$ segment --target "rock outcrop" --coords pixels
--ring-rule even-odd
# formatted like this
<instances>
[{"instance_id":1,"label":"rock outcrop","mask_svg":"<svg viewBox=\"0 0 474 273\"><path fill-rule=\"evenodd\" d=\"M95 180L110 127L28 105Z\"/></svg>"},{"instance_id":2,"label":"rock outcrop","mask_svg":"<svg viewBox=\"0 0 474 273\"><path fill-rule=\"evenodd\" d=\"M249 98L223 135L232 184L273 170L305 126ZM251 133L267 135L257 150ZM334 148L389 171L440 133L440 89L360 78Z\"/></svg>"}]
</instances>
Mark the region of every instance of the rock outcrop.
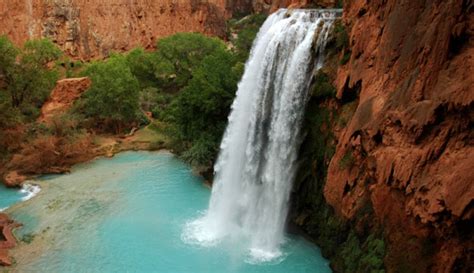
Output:
<instances>
[{"instance_id":1,"label":"rock outcrop","mask_svg":"<svg viewBox=\"0 0 474 273\"><path fill-rule=\"evenodd\" d=\"M9 218L6 214L0 212L0 266L8 266L12 265L12 261L8 254L8 250L16 246L16 240L12 233L13 229L21 226L20 224L15 222Z\"/></svg>"},{"instance_id":2,"label":"rock outcrop","mask_svg":"<svg viewBox=\"0 0 474 273\"><path fill-rule=\"evenodd\" d=\"M339 134L336 152L330 163L324 194L328 203L345 219L356 219L358 211L369 203L373 208L376 219L384 228L389 245L385 263L390 273L406 262L418 272L466 272L473 269L472 251L474 247L472 223L474 214L474 134L472 129L474 124L474 5L472 1L452 0L448 1L392 0L381 3L377 1L356 0L345 2L344 22L349 30L350 60L338 70L336 82L338 92L337 97L343 101L356 100L357 109L345 129ZM351 162L341 169L341 162L345 160Z\"/></svg>"},{"instance_id":3,"label":"rock outcrop","mask_svg":"<svg viewBox=\"0 0 474 273\"><path fill-rule=\"evenodd\" d=\"M16 187L20 187L22 184L27 178L26 176L20 174L16 171L12 171L8 173L4 176L3 183L7 187L13 188Z\"/></svg>"},{"instance_id":4,"label":"rock outcrop","mask_svg":"<svg viewBox=\"0 0 474 273\"><path fill-rule=\"evenodd\" d=\"M58 116L63 113L66 113L76 100L89 88L91 84L91 80L86 77L81 78L71 78L60 80L56 83L56 85L51 94L47 102L42 106L41 111L41 115L39 119L39 122L51 123L52 119Z\"/></svg>"}]
</instances>

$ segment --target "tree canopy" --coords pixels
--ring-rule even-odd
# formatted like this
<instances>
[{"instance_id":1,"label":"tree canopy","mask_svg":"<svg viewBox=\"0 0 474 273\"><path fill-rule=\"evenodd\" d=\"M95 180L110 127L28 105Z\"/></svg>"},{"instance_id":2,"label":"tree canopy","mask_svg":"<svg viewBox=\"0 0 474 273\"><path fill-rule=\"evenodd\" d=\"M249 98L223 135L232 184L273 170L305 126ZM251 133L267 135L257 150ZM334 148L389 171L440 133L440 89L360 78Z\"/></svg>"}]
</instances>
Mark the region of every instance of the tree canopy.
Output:
<instances>
[{"instance_id":1,"label":"tree canopy","mask_svg":"<svg viewBox=\"0 0 474 273\"><path fill-rule=\"evenodd\" d=\"M217 51L226 51L226 46L222 41L216 38L207 37L201 34L193 33L179 33L174 35L158 40L157 45L157 49L154 55L154 72L155 76L165 88L169 88L177 90L187 85L188 81L192 78L193 71L197 69L204 58L212 54Z\"/></svg>"},{"instance_id":2,"label":"tree canopy","mask_svg":"<svg viewBox=\"0 0 474 273\"><path fill-rule=\"evenodd\" d=\"M48 68L48 64L56 60L61 56L61 52L53 43L46 39L36 40L31 40L25 43L24 47L21 49L16 48L6 36L0 36L0 91L5 93L1 96L3 108L8 104L13 108L20 111L24 118L31 120L35 119L39 113L39 109L48 96L58 78L58 71Z\"/></svg>"},{"instance_id":3,"label":"tree canopy","mask_svg":"<svg viewBox=\"0 0 474 273\"><path fill-rule=\"evenodd\" d=\"M134 122L137 122L141 114L139 107L139 82L132 73L125 58L120 55L113 55L106 61L93 63L86 68L84 74L90 77L92 81L92 85L86 92L76 108L80 113L84 114L86 118L92 118L95 122L101 124L105 130L113 130L118 133Z\"/></svg>"}]
</instances>

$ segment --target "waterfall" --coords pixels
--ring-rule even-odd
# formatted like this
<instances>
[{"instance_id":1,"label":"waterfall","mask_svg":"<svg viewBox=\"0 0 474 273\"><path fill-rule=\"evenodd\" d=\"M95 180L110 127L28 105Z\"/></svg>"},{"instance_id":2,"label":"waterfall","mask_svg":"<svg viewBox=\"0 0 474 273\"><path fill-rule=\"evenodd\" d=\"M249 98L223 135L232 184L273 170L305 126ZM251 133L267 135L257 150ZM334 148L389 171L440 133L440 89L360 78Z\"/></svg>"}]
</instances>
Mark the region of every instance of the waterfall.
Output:
<instances>
[{"instance_id":1,"label":"waterfall","mask_svg":"<svg viewBox=\"0 0 474 273\"><path fill-rule=\"evenodd\" d=\"M227 237L246 243L249 256L255 261L270 261L282 255L280 247L284 241L284 230L292 184L295 175L297 154L300 144L300 129L308 96L308 89L314 69L319 69L323 63L323 52L328 35L334 20L341 10L291 10L281 9L269 17L262 26L255 41L234 101L227 128L220 147L220 153L215 166L215 176L209 208L202 217L187 224L183 236L185 241L205 245L212 245Z\"/></svg>"}]
</instances>

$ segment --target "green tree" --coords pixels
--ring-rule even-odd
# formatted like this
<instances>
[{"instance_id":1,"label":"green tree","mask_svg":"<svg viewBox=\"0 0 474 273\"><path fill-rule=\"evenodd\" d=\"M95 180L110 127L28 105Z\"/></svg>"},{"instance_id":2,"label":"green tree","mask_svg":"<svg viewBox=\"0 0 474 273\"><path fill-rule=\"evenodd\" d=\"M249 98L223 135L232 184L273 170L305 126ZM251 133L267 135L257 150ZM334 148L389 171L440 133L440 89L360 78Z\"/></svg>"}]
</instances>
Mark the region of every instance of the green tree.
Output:
<instances>
[{"instance_id":1,"label":"green tree","mask_svg":"<svg viewBox=\"0 0 474 273\"><path fill-rule=\"evenodd\" d=\"M92 63L85 71L85 75L89 76L92 81L92 85L79 102L76 109L88 118L92 118L97 123L101 124L105 130L112 130L116 133L120 133L124 129L134 125L138 122L141 115L139 104L139 83L132 73L125 58L120 55L112 55L107 61Z\"/></svg>"},{"instance_id":2,"label":"green tree","mask_svg":"<svg viewBox=\"0 0 474 273\"><path fill-rule=\"evenodd\" d=\"M33 119L38 115L39 109L46 99L58 78L58 71L48 68L48 64L58 59L61 55L61 51L50 41L45 39L37 40L31 40L26 42L22 50L18 50L4 35L0 39L0 89L7 93L10 99L11 106L20 110L24 116Z\"/></svg>"},{"instance_id":3,"label":"green tree","mask_svg":"<svg viewBox=\"0 0 474 273\"><path fill-rule=\"evenodd\" d=\"M7 36L0 36L0 78L3 84L7 84L8 78L13 72L17 55L19 54L19 51L8 38Z\"/></svg>"},{"instance_id":4,"label":"green tree","mask_svg":"<svg viewBox=\"0 0 474 273\"><path fill-rule=\"evenodd\" d=\"M179 90L186 85L191 78L193 73L200 65L205 58L217 51L222 51L226 48L224 43L220 40L216 38L210 38L198 33L180 33L161 39L157 43L157 50L154 57L154 73L156 78L164 88L171 90Z\"/></svg>"},{"instance_id":5,"label":"green tree","mask_svg":"<svg viewBox=\"0 0 474 273\"><path fill-rule=\"evenodd\" d=\"M142 48L135 48L126 55L126 60L129 67L134 76L136 77L139 82L141 89L144 89L148 87L157 87L157 84L154 73L153 68L154 63L153 60L155 56L153 53L147 52Z\"/></svg>"},{"instance_id":6,"label":"green tree","mask_svg":"<svg viewBox=\"0 0 474 273\"><path fill-rule=\"evenodd\" d=\"M222 49L215 52L204 59L200 67L193 72L189 85L185 87L172 104L170 116L172 121L176 127L178 136L182 141L191 143L184 155L185 159L196 164L209 164L217 154L218 146L226 125L231 103L234 97L240 75L236 74L233 68L234 60L233 56L229 51Z\"/></svg>"},{"instance_id":7,"label":"green tree","mask_svg":"<svg viewBox=\"0 0 474 273\"><path fill-rule=\"evenodd\" d=\"M58 78L58 72L47 67L48 64L60 58L61 52L51 41L44 39L41 40L31 40L25 43L24 47L20 56L20 60L18 64L15 68L12 77L12 82L9 83L9 89L13 107L19 107L23 102L27 101L39 108L48 96Z\"/></svg>"}]
</instances>

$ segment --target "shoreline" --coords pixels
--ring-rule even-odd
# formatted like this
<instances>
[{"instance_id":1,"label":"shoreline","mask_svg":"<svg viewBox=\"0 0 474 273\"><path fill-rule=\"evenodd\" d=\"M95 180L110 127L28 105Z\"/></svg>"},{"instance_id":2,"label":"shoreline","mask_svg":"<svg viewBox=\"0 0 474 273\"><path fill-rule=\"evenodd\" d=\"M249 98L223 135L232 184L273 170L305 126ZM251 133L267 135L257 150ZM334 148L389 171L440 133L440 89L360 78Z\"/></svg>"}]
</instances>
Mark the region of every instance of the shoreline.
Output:
<instances>
[{"instance_id":1,"label":"shoreline","mask_svg":"<svg viewBox=\"0 0 474 273\"><path fill-rule=\"evenodd\" d=\"M14 187L6 181L2 181L4 185L11 188L17 188L20 190L24 189L25 185L40 186L34 183L29 184L28 181L33 181L44 175L53 174L65 174L70 173L75 166L89 163L100 158L111 158L120 152L133 151L164 152L173 153L168 148L165 142L156 144L151 140L141 140L137 135L138 130L134 135L124 137L110 136L97 136L103 144L98 144L89 151L93 155L85 160L79 160L70 165L64 166L57 166L58 172L52 173L40 173L28 175L20 175L21 180ZM0 213L0 268L12 266L13 262L10 251L17 248L21 244L21 240L16 237L14 231L18 228L24 226L10 218L9 214L17 207L33 199L47 189L43 184L38 190L33 189L34 193L29 194L23 197L21 201L6 208L1 208ZM16 173L16 170L8 170L7 173Z\"/></svg>"}]
</instances>

